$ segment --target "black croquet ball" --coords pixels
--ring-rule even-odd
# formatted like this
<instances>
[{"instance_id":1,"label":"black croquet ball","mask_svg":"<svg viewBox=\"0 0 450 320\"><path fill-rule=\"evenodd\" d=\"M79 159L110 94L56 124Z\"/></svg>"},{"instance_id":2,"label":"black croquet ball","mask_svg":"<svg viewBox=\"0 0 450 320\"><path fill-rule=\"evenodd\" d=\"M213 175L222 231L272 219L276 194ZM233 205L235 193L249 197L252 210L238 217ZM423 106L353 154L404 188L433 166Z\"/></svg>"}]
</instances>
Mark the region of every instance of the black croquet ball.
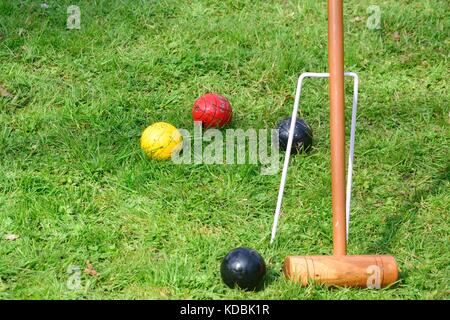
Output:
<instances>
[{"instance_id":1,"label":"black croquet ball","mask_svg":"<svg viewBox=\"0 0 450 320\"><path fill-rule=\"evenodd\" d=\"M307 152L312 146L313 138L312 130L308 124L302 119L296 119L296 124L295 122L293 141L291 150L291 154L300 153L303 151ZM279 146L280 150L286 151L287 147L291 119L290 117L283 120L278 124L279 142Z\"/></svg>"},{"instance_id":2,"label":"black croquet ball","mask_svg":"<svg viewBox=\"0 0 450 320\"><path fill-rule=\"evenodd\" d=\"M266 266L264 261L260 254L256 250L244 247L240 247L229 252L225 257L222 262L220 271L222 279L226 285L232 288L237 287L247 290L256 290L261 288L266 272Z\"/></svg>"}]
</instances>

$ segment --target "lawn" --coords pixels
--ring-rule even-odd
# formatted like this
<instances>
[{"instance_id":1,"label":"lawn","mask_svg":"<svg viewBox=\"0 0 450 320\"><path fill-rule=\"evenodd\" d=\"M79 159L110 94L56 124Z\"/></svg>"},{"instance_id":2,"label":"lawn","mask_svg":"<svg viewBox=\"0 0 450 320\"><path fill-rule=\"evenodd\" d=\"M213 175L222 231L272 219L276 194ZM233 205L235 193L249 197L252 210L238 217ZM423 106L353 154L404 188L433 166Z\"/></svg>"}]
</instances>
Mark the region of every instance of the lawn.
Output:
<instances>
[{"instance_id":1,"label":"lawn","mask_svg":"<svg viewBox=\"0 0 450 320\"><path fill-rule=\"evenodd\" d=\"M278 235L274 245L268 245L280 175L260 175L260 165L184 165L146 159L139 146L140 132L152 122L165 121L192 131L191 108L194 100L204 92L218 92L228 97L235 111L231 128L274 128L280 119L290 114L297 76L304 71L327 72L326 2L313 0L284 1L218 0L184 1L48 1L48 8L41 7L42 1L0 1L0 141L0 299L448 299L450 291L450 132L448 71L450 4L439 0L405 1L345 1L345 70L357 72L361 80L355 156L354 190L348 251L352 254L393 254L401 268L399 282L381 291L313 286L302 288L284 279L281 269L284 256L295 254L331 254L332 248L329 143L328 85L326 80L307 80L300 112L314 130L314 147L310 154L295 156L291 163ZM269 268L264 290L251 292L229 289L220 280L219 265L226 252L240 245L255 248L263 255ZM81 29L66 29L67 6L77 4L81 11ZM371 3L381 8L380 29L370 30L366 25ZM350 119L352 81L347 80L347 118Z\"/></svg>"}]
</instances>

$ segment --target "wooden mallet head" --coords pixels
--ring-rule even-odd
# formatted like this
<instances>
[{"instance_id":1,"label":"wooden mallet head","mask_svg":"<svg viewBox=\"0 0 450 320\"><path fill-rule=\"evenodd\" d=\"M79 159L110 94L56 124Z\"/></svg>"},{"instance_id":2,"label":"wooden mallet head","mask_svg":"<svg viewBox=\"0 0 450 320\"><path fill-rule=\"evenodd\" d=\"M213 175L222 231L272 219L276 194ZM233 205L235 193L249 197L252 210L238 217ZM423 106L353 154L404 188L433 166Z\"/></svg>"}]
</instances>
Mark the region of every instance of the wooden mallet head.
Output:
<instances>
[{"instance_id":1,"label":"wooden mallet head","mask_svg":"<svg viewBox=\"0 0 450 320\"><path fill-rule=\"evenodd\" d=\"M397 265L394 257L386 255L358 255L350 256L345 255L341 256L290 256L285 259L283 270L286 276L296 282L304 286L310 283L317 283L332 286L342 286L378 289L389 285L395 282L398 276Z\"/></svg>"},{"instance_id":2,"label":"wooden mallet head","mask_svg":"<svg viewBox=\"0 0 450 320\"><path fill-rule=\"evenodd\" d=\"M343 9L342 0L328 0L328 57L330 73L330 131L331 153L332 193L333 235L334 256L290 256L285 259L283 270L287 277L303 285L313 282L333 286L340 286L380 288L396 282L398 276L397 265L394 256L380 255L364 255L346 256L345 183L345 136L344 113L344 61L343 38Z\"/></svg>"}]
</instances>

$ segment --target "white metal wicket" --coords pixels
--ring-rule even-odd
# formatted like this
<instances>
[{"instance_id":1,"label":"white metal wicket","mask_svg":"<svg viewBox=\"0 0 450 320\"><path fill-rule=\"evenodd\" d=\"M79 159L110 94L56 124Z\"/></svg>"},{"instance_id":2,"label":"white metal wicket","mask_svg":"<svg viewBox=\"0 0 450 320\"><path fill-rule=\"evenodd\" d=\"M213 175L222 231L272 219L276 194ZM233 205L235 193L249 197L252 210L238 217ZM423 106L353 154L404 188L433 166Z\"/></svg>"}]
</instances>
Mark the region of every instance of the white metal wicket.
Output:
<instances>
[{"instance_id":1,"label":"white metal wicket","mask_svg":"<svg viewBox=\"0 0 450 320\"><path fill-rule=\"evenodd\" d=\"M317 73L305 72L307 73L302 73L298 79L295 98L290 127L284 163L282 173L274 219L270 243L272 244L276 235L281 209L289 162L293 139L295 123L297 118L302 86L304 78L325 78L329 77L329 73ZM351 200L352 178L354 154L355 133L356 127L356 119L359 79L357 74L352 72L345 72L343 75L353 77L354 81L351 124L350 140L349 153L347 174L346 197L346 231L347 241L348 243L348 238L350 218L350 204Z\"/></svg>"}]
</instances>

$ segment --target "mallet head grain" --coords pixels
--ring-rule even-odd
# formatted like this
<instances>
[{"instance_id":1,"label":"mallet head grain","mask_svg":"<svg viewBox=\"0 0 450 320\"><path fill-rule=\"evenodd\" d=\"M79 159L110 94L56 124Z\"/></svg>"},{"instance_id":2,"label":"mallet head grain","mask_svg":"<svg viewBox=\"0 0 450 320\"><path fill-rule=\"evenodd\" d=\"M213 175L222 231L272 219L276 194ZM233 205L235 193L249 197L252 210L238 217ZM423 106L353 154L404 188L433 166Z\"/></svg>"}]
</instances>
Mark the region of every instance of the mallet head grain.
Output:
<instances>
[{"instance_id":1,"label":"mallet head grain","mask_svg":"<svg viewBox=\"0 0 450 320\"><path fill-rule=\"evenodd\" d=\"M285 260L283 270L286 277L304 286L312 282L329 286L356 287L378 289L393 284L398 278L397 264L393 256L385 255L355 255L349 256L343 255L341 256L288 256Z\"/></svg>"}]
</instances>

